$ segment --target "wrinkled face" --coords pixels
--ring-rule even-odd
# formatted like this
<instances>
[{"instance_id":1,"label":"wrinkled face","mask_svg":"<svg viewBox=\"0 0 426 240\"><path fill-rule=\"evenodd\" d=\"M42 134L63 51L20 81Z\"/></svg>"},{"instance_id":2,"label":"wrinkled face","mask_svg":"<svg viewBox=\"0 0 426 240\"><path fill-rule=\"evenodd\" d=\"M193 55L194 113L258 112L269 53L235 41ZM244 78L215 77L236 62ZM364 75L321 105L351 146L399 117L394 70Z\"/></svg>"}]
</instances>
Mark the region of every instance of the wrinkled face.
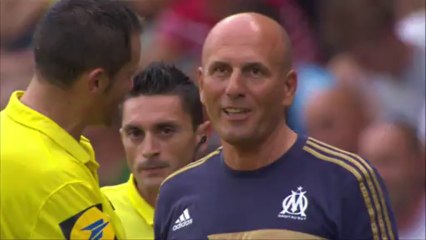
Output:
<instances>
[{"instance_id":1,"label":"wrinkled face","mask_svg":"<svg viewBox=\"0 0 426 240\"><path fill-rule=\"evenodd\" d=\"M272 43L266 44L260 36L230 36L228 37L219 37L209 43L210 45L203 58L203 65L199 72L200 95L214 128L225 142L232 144L254 144L266 138L284 119L284 108L291 105L293 98L293 89L287 88L286 82L290 77L293 81L295 89L296 77L294 73L288 74L284 69L282 60L276 54L276 44Z\"/></svg>"},{"instance_id":2,"label":"wrinkled face","mask_svg":"<svg viewBox=\"0 0 426 240\"><path fill-rule=\"evenodd\" d=\"M406 142L406 138L402 132L394 127L382 127L374 129L369 129L362 134L360 142L360 154L371 162L377 169L383 178L389 192L392 203L395 208L399 208L411 199L412 188L419 182L424 185L424 167L421 166L420 161L416 161L416 157Z\"/></svg>"},{"instance_id":3,"label":"wrinkled face","mask_svg":"<svg viewBox=\"0 0 426 240\"><path fill-rule=\"evenodd\" d=\"M195 129L193 128L192 121L190 114L184 111L180 97L173 95L154 95L152 96L140 96L128 99L123 104L122 122L121 135L129 167L135 178L139 188L146 189L151 188L158 189L162 181L169 175L178 169L184 166L193 160L198 138Z\"/></svg>"},{"instance_id":4,"label":"wrinkled face","mask_svg":"<svg viewBox=\"0 0 426 240\"><path fill-rule=\"evenodd\" d=\"M111 84L105 93L105 97L102 102L102 107L103 112L101 114L102 122L107 125L109 125L116 120L118 120L119 116L118 106L122 101L125 95L131 88L132 84L132 80L137 70L139 65L140 55L140 34L133 34L131 40L131 59L128 63L123 66L115 76Z\"/></svg>"}]
</instances>

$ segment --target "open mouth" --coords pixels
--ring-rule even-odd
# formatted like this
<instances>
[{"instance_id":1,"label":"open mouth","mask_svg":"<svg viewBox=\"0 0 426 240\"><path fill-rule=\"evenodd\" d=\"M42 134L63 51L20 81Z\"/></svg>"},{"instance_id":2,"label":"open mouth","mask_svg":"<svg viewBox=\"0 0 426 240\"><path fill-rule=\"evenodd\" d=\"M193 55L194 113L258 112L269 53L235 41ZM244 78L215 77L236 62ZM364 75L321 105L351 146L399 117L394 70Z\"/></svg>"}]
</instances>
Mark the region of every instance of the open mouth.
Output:
<instances>
[{"instance_id":1,"label":"open mouth","mask_svg":"<svg viewBox=\"0 0 426 240\"><path fill-rule=\"evenodd\" d=\"M246 108L240 108L230 107L226 107L228 108L223 108L223 111L228 115L241 114L245 114L249 112L250 112L250 110Z\"/></svg>"}]
</instances>

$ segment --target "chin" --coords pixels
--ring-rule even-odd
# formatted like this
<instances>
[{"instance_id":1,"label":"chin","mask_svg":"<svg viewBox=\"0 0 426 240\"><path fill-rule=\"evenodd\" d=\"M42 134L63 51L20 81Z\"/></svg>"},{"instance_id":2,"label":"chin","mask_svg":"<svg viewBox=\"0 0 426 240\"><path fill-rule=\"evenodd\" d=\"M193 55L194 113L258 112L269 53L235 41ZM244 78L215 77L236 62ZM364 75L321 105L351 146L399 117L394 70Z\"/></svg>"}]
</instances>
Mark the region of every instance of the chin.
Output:
<instances>
[{"instance_id":1,"label":"chin","mask_svg":"<svg viewBox=\"0 0 426 240\"><path fill-rule=\"evenodd\" d=\"M229 133L222 134L221 137L224 141L231 145L236 145L234 146L241 145L239 146L249 145L253 142L255 142L252 136L252 134L234 134L227 132Z\"/></svg>"},{"instance_id":2,"label":"chin","mask_svg":"<svg viewBox=\"0 0 426 240\"><path fill-rule=\"evenodd\" d=\"M143 181L145 186L150 189L157 190L159 189L161 184L165 178L161 177L157 177L155 178L145 178L145 179L141 181Z\"/></svg>"}]
</instances>

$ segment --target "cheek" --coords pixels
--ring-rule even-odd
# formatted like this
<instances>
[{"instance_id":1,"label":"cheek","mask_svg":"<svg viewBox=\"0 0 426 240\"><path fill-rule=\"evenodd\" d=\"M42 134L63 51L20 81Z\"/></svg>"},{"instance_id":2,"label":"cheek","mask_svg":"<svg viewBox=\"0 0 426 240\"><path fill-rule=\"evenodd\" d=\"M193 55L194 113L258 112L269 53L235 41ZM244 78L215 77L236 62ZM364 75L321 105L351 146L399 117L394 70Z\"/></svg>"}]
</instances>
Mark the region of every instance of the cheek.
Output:
<instances>
[{"instance_id":1,"label":"cheek","mask_svg":"<svg viewBox=\"0 0 426 240\"><path fill-rule=\"evenodd\" d=\"M212 79L205 80L203 90L204 100L206 100L209 102L213 101L216 99L220 98L221 94L224 90L225 86L224 85L224 81L220 81Z\"/></svg>"},{"instance_id":2,"label":"cheek","mask_svg":"<svg viewBox=\"0 0 426 240\"><path fill-rule=\"evenodd\" d=\"M126 141L123 141L124 151L125 149L126 158L129 168L131 168L132 171L135 163L135 160L137 156L137 146L136 146L128 141L124 140Z\"/></svg>"},{"instance_id":3,"label":"cheek","mask_svg":"<svg viewBox=\"0 0 426 240\"><path fill-rule=\"evenodd\" d=\"M195 144L195 140L194 140L187 137L183 138L179 138L172 142L170 142L162 149L168 149L167 154L168 159L170 159L170 164L175 168L179 168L185 165L191 161L193 156L194 148Z\"/></svg>"},{"instance_id":4,"label":"cheek","mask_svg":"<svg viewBox=\"0 0 426 240\"><path fill-rule=\"evenodd\" d=\"M284 109L282 103L283 95L282 91L278 90L275 88L271 88L271 86L266 87L258 86L260 87L255 87L251 88L250 93L250 94L256 103L265 113L265 114L276 115L284 116Z\"/></svg>"}]
</instances>

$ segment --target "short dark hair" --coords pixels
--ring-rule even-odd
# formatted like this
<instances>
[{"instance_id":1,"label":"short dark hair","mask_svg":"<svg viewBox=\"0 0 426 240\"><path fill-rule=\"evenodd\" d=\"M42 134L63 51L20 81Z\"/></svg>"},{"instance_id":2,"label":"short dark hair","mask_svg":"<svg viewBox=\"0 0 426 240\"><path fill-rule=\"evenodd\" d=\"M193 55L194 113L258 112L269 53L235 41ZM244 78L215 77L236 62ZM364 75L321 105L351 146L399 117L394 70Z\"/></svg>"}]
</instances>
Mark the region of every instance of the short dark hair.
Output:
<instances>
[{"instance_id":1,"label":"short dark hair","mask_svg":"<svg viewBox=\"0 0 426 240\"><path fill-rule=\"evenodd\" d=\"M36 71L45 79L51 83L64 88L71 86L82 73L92 68L100 67L105 69L108 75L112 78L131 58L131 37L133 33L140 34L142 30L142 24L138 16L121 1L113 0L61 0L50 8L38 24L34 36L34 52Z\"/></svg>"},{"instance_id":2,"label":"short dark hair","mask_svg":"<svg viewBox=\"0 0 426 240\"><path fill-rule=\"evenodd\" d=\"M191 116L194 129L203 122L203 112L198 89L196 85L190 79L187 75L173 65L166 64L163 62L153 62L146 67L142 72L138 73L134 79L133 86L127 97L127 99L144 95L150 96L155 95L175 95L179 96L183 105L183 109Z\"/></svg>"}]
</instances>

